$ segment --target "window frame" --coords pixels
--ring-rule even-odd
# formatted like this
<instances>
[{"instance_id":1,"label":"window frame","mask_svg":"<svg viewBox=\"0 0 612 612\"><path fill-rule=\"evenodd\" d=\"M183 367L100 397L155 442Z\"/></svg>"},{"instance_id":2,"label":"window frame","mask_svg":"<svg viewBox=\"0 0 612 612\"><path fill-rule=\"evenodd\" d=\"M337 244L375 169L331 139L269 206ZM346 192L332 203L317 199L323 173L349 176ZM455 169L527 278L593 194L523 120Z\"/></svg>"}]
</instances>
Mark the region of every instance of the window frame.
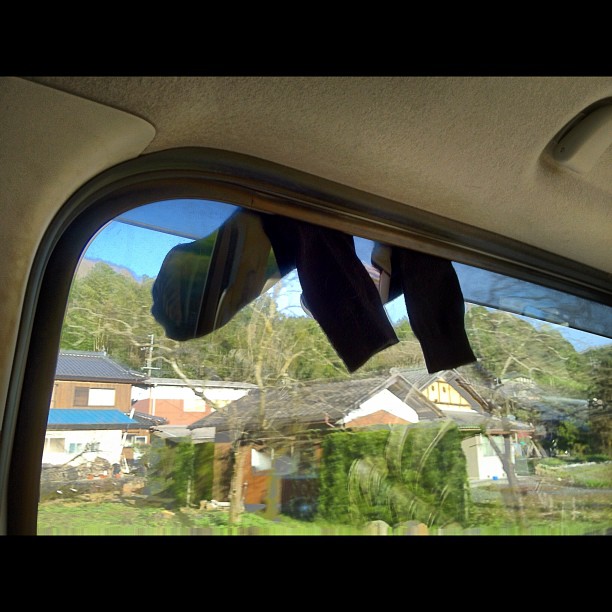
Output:
<instances>
[{"instance_id":1,"label":"window frame","mask_svg":"<svg viewBox=\"0 0 612 612\"><path fill-rule=\"evenodd\" d=\"M112 219L135 207L162 200L181 199L213 200L264 212L281 214L301 220L329 226L354 235L414 249L539 284L612 306L611 275L519 242L418 209L270 162L237 153L203 148L185 148L148 154L113 167L89 181L66 202L43 236L35 258L25 296L6 408L6 426L2 434L0 489L7 492L7 534L35 535L42 456L62 326L70 288L80 258L93 236Z\"/></svg>"}]
</instances>

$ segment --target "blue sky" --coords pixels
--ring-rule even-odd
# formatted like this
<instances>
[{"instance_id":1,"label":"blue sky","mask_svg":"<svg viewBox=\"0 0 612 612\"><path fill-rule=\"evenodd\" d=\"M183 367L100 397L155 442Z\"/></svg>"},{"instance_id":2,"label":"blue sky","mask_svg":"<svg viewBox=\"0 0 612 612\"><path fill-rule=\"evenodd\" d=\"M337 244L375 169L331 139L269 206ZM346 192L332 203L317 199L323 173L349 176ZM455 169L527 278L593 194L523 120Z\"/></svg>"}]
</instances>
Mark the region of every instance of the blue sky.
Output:
<instances>
[{"instance_id":1,"label":"blue sky","mask_svg":"<svg viewBox=\"0 0 612 612\"><path fill-rule=\"evenodd\" d=\"M92 260L101 260L127 268L139 279L143 276L156 277L165 256L172 247L180 243L190 242L194 239L208 235L237 209L233 206L212 201L207 207L206 214L202 213L202 201L184 200L173 201L171 208L166 201L138 208L124 215L126 222L111 222L94 237L86 250L85 257ZM300 289L296 273L283 279L283 293L278 305L295 314L302 313L299 303ZM561 326L555 326L579 351L589 347L612 343L610 339ZM385 307L392 321L406 317L406 308L402 296ZM371 242L357 238L356 243L358 254L367 261ZM176 234L170 234L155 231L161 227L172 227ZM536 326L540 324L537 320L522 316Z\"/></svg>"},{"instance_id":2,"label":"blue sky","mask_svg":"<svg viewBox=\"0 0 612 612\"><path fill-rule=\"evenodd\" d=\"M86 250L87 259L104 261L129 268L139 280L144 275L152 278L157 276L164 258L170 249L180 243L192 242L192 239L163 234L146 229L114 222L102 229L94 239Z\"/></svg>"}]
</instances>

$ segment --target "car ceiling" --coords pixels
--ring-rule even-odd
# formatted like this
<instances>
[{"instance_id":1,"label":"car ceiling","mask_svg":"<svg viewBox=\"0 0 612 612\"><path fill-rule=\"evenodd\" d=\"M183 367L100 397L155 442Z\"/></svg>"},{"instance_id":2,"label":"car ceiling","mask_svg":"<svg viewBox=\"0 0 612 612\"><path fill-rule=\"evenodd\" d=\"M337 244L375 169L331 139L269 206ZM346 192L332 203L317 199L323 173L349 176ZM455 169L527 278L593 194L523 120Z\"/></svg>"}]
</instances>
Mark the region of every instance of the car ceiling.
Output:
<instances>
[{"instance_id":1,"label":"car ceiling","mask_svg":"<svg viewBox=\"0 0 612 612\"><path fill-rule=\"evenodd\" d=\"M553 161L549 145L562 128L588 106L612 96L612 77L159 77L42 77L28 79L131 113L151 123L157 132L144 153L188 146L215 148L251 155L509 237L612 274L612 147L608 147L587 172L578 173Z\"/></svg>"}]
</instances>

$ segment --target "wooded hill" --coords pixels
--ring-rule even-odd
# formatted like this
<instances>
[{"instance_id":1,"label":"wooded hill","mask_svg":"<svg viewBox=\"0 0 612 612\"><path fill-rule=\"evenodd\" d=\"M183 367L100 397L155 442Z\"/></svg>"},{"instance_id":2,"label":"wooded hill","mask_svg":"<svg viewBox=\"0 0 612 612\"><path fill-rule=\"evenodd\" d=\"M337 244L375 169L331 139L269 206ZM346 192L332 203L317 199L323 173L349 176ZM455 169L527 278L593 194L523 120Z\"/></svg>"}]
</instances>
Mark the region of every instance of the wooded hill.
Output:
<instances>
[{"instance_id":1,"label":"wooded hill","mask_svg":"<svg viewBox=\"0 0 612 612\"><path fill-rule=\"evenodd\" d=\"M281 284L240 311L231 322L208 336L184 342L169 340L150 314L152 278L146 277L140 281L114 270L108 264L97 262L85 276L74 278L61 339L61 348L96 351L106 350L113 359L135 370L147 372L154 376L249 382L264 386L272 386L281 382L320 379L343 379L351 377L315 320L306 316L290 316L279 309L277 300ZM600 398L609 406L611 401L612 344L580 353L551 325L535 327L525 320L507 313L470 305L466 313L466 328L479 363L468 371L483 385L500 383L522 377L532 380L549 395L583 399ZM420 345L412 333L407 318L394 325L400 342L370 359L353 377L358 377L387 372L393 367L407 368L424 366Z\"/></svg>"}]
</instances>

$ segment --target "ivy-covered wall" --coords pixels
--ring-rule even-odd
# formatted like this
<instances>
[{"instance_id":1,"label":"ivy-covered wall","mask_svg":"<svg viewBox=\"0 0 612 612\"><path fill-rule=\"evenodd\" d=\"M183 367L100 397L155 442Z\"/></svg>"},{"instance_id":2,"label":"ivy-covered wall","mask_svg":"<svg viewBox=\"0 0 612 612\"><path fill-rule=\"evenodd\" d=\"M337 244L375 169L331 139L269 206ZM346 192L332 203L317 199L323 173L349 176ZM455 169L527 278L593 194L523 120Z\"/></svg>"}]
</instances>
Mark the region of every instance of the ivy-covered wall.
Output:
<instances>
[{"instance_id":1,"label":"ivy-covered wall","mask_svg":"<svg viewBox=\"0 0 612 612\"><path fill-rule=\"evenodd\" d=\"M149 461L152 467L149 476L149 483L154 493L171 498L180 506L189 505L197 505L201 499L212 499L214 467L214 443L193 444L191 440L184 440L175 445L166 445L161 442L151 445Z\"/></svg>"},{"instance_id":2,"label":"ivy-covered wall","mask_svg":"<svg viewBox=\"0 0 612 612\"><path fill-rule=\"evenodd\" d=\"M322 444L323 452L320 468L318 510L318 518L335 523L346 523L348 518L352 523L359 524L373 520L383 520L392 525L409 520L416 520L431 526L439 526L451 523L465 524L469 512L470 500L465 456L461 448L461 435L456 426L446 421L441 424L426 423L408 427L394 427L388 430L333 432L324 437Z\"/></svg>"},{"instance_id":3,"label":"ivy-covered wall","mask_svg":"<svg viewBox=\"0 0 612 612\"><path fill-rule=\"evenodd\" d=\"M194 500L196 503L202 500L212 500L214 469L214 443L212 442L198 444L194 446Z\"/></svg>"}]
</instances>

